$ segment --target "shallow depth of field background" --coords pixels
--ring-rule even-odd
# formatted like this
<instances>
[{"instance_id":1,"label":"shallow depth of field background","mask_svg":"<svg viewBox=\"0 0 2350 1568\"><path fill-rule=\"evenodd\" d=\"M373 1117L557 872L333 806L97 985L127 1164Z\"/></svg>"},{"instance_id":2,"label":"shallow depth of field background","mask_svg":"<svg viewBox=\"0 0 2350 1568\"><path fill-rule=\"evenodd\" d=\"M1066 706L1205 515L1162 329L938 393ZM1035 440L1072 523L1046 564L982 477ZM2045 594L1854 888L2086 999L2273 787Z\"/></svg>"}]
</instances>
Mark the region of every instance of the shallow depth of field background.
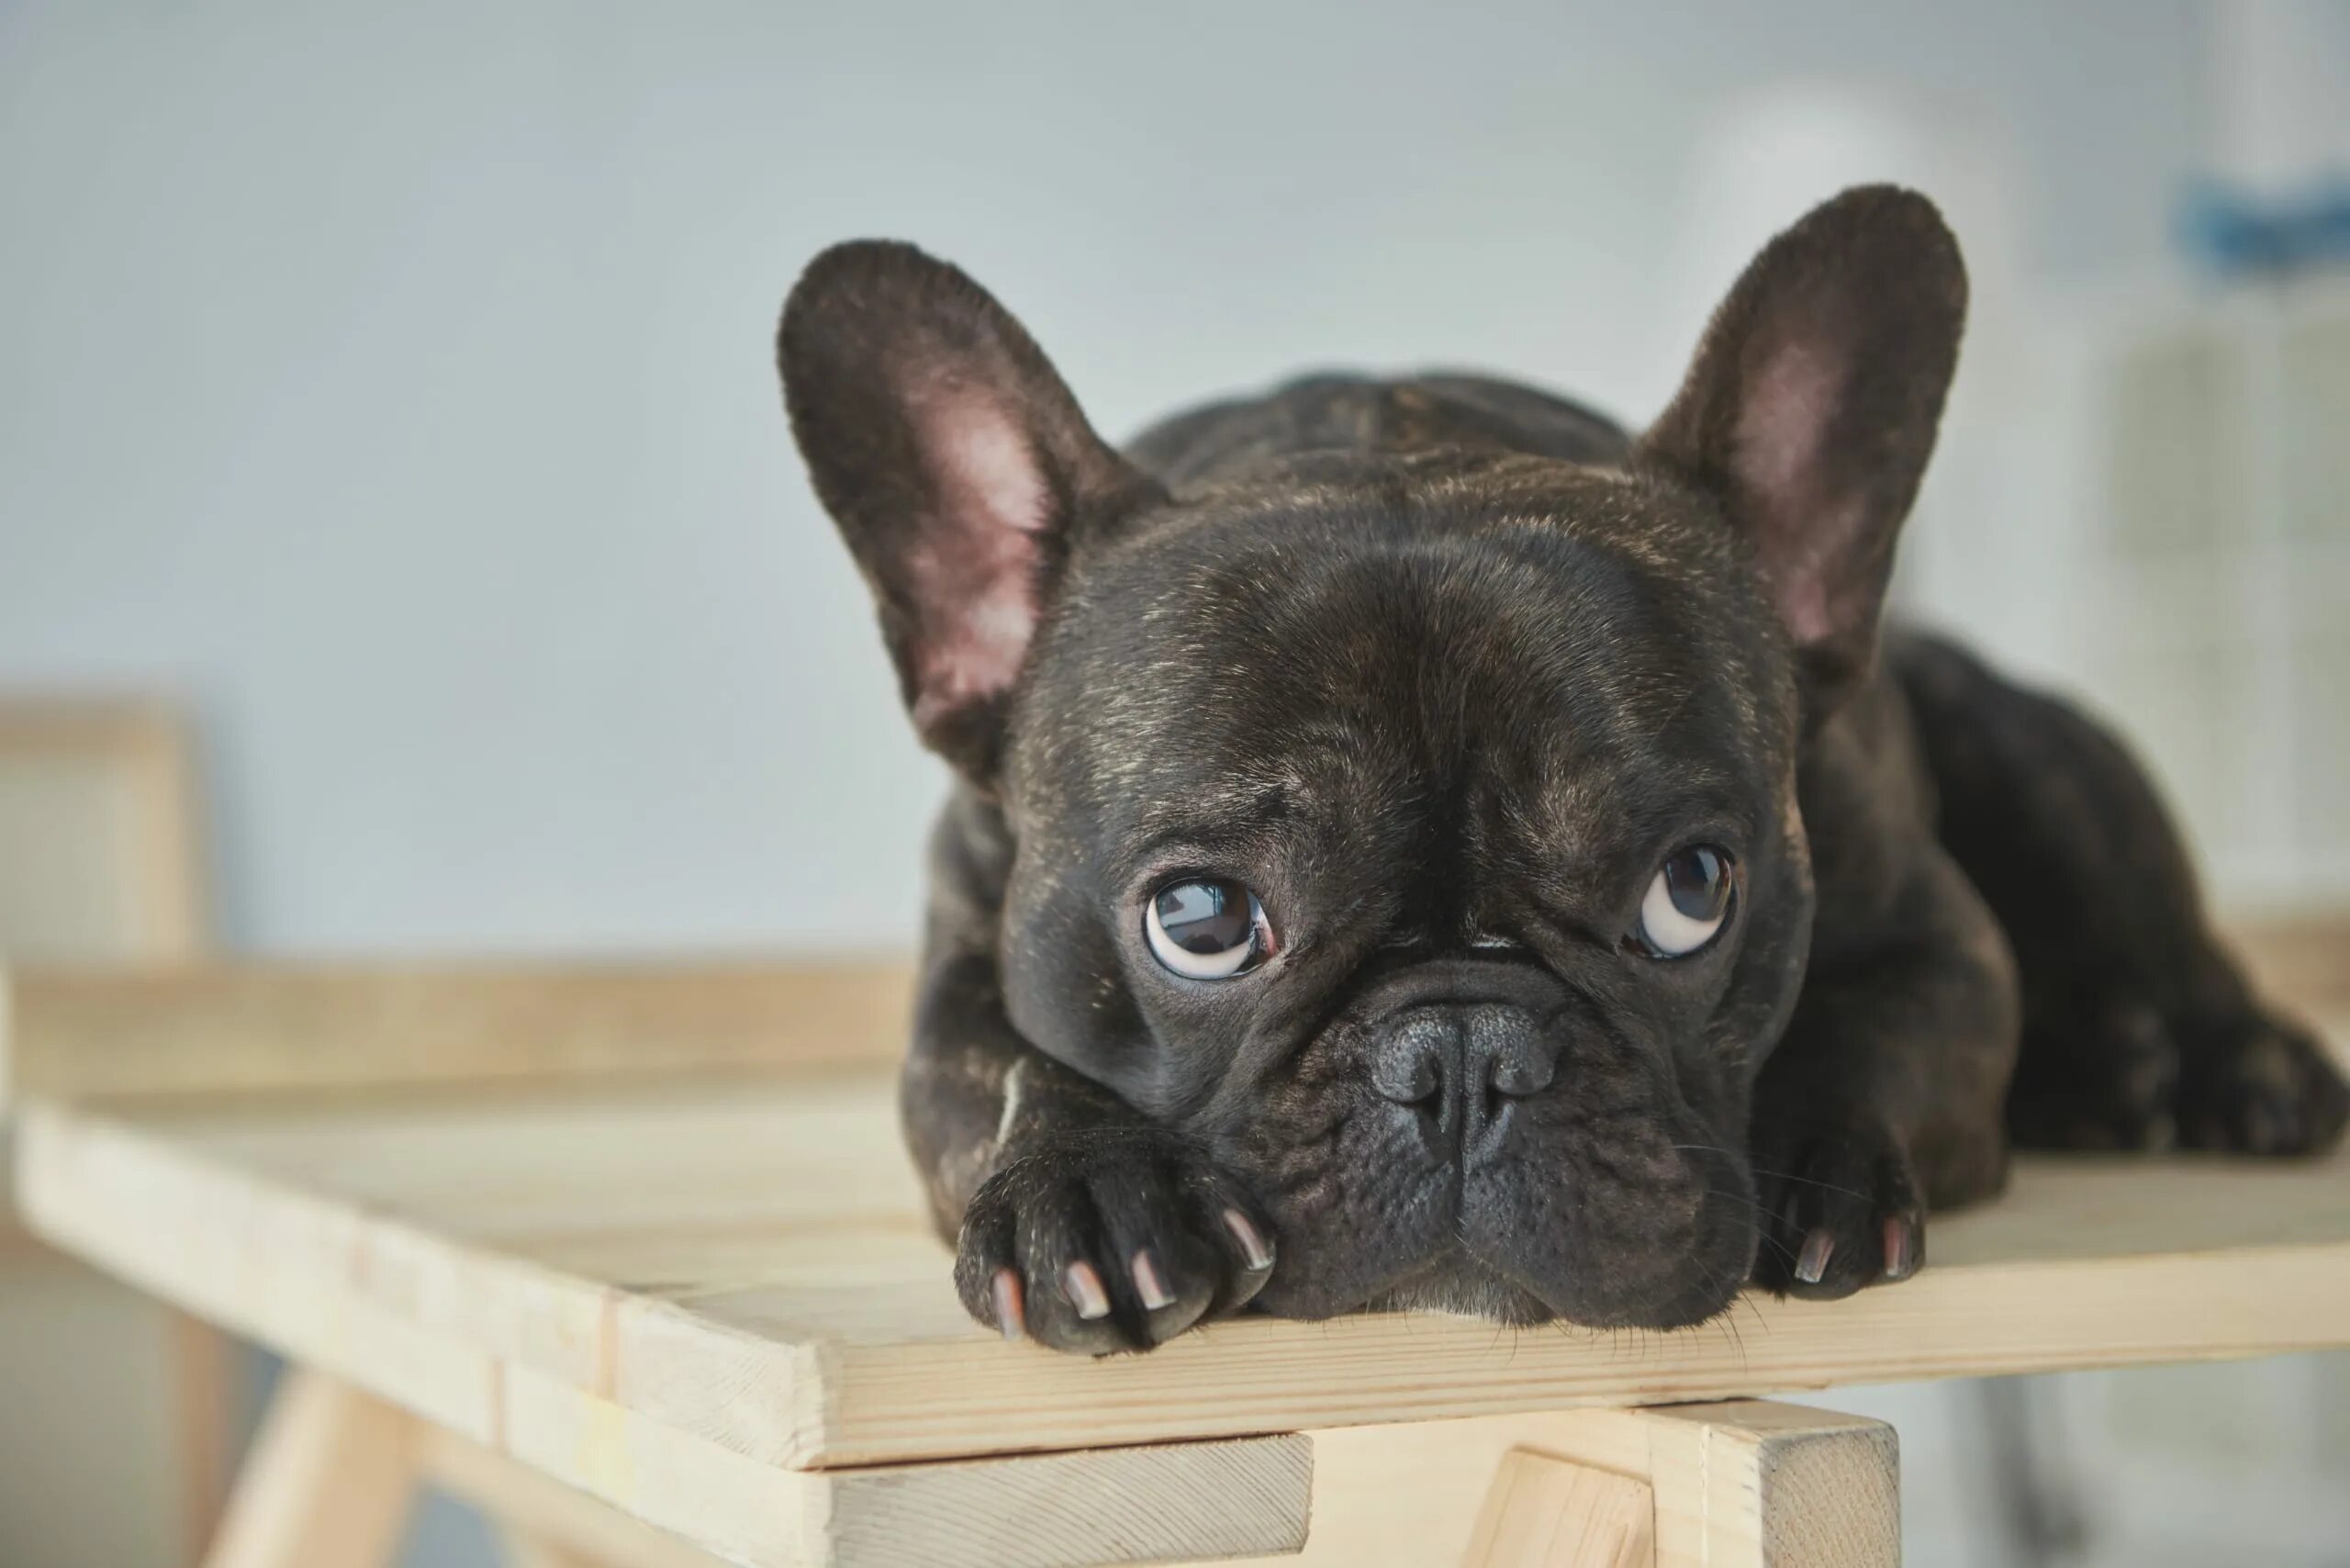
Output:
<instances>
[{"instance_id":1,"label":"shallow depth of field background","mask_svg":"<svg viewBox=\"0 0 2350 1568\"><path fill-rule=\"evenodd\" d=\"M1900 581L1908 605L2118 715L2153 757L2233 910L2349 900L2350 274L2215 278L2178 239L2195 183L2288 196L2350 171L2350 6L2325 0L1889 0L1781 4L784 5L130 3L0 0L0 686L173 694L199 725L227 946L264 954L877 949L912 940L923 827L943 775L909 740L860 587L789 449L768 352L775 308L800 264L834 239L900 235L961 262L1024 318L1108 434L1191 400L1321 365L1472 364L1556 384L1637 422L1662 404L1712 300L1766 234L1844 183L1898 177L1942 198L1975 263L1977 324ZM2277 1482L2263 1397L2338 1372L2277 1371L2080 1395L2088 1489L2150 1538L2110 1561L2199 1562L2212 1538L2253 1562L2338 1561L2350 1503ZM1903 1420L1914 1562L2008 1561L1973 1426L1935 1394L1842 1400ZM469 1564L487 1549L461 1520L420 1526L417 1563Z\"/></svg>"},{"instance_id":2,"label":"shallow depth of field background","mask_svg":"<svg viewBox=\"0 0 2350 1568\"><path fill-rule=\"evenodd\" d=\"M939 777L907 738L855 576L806 490L779 415L767 341L781 293L812 251L853 234L905 235L963 263L1022 314L1109 433L1186 401L1317 365L1469 363L1566 386L1635 420L1659 407L1708 307L1754 242L1840 183L1891 174L1941 195L1975 258L1979 305L1958 411L1911 553L1917 591L1952 599L1981 633L2051 661L2109 584L2051 591L2098 454L2049 435L2081 418L2062 358L2205 302L2170 239L2174 204L2188 176L2264 156L2313 36L2343 66L2343 10L2312 6L2284 40L2224 36L2232 7L2177 0L2018 4L1140 6L420 5L337 11L285 2L96 6L9 0L0 28L0 673L15 685L158 686L193 701L207 739L228 938L266 951L895 945L916 907L917 827ZM2339 140L2342 99L2320 83L2305 115ZM2339 826L2319 858L2333 887L2350 886ZM2246 879L2273 882L2272 846L2247 844ZM2216 819L2232 811L2226 786L2194 779Z\"/></svg>"}]
</instances>

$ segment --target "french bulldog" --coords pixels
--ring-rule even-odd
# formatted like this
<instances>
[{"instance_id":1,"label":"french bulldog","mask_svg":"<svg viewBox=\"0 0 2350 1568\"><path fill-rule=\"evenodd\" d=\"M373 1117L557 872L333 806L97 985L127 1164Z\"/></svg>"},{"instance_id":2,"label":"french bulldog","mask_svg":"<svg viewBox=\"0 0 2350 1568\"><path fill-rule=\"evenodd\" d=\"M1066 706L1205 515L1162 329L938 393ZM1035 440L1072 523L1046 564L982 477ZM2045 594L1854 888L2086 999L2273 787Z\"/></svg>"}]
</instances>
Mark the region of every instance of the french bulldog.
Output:
<instances>
[{"instance_id":1,"label":"french bulldog","mask_svg":"<svg viewBox=\"0 0 2350 1568\"><path fill-rule=\"evenodd\" d=\"M789 417L815 487L868 583L912 725L956 775L935 836L923 972L901 1097L904 1128L968 1310L985 1325L1072 1352L1142 1350L1241 1307L1312 1319L1367 1307L1668 1329L1721 1314L1744 1284L1815 1298L1909 1277L1925 1260L1925 1215L1998 1192L2013 1146L2308 1154L2340 1137L2350 1096L2309 1034L2259 1002L2209 929L2181 844L2144 776L2103 728L1944 643L1878 625L1898 531L1919 486L1958 354L1967 289L1958 246L1928 199L1868 186L1821 205L1759 253L1712 318L1677 396L1640 435L1546 391L1481 375L1319 376L1178 415L1113 449L1013 317L960 271L901 242L853 241L817 256L787 299L778 349Z\"/></svg>"}]
</instances>

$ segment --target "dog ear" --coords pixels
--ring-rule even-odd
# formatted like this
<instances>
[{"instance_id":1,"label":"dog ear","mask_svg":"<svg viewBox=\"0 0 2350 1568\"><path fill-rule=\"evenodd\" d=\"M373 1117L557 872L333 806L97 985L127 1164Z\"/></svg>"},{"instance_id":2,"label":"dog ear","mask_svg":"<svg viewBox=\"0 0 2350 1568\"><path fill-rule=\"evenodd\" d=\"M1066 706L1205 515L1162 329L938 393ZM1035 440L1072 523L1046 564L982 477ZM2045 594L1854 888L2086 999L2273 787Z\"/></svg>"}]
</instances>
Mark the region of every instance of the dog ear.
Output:
<instances>
[{"instance_id":1,"label":"dog ear","mask_svg":"<svg viewBox=\"0 0 2350 1568\"><path fill-rule=\"evenodd\" d=\"M1107 510L1125 511L1154 497L1157 487L1096 437L1066 386L1015 319L964 273L904 243L857 241L825 251L810 264L785 302L777 351L789 420L818 493L870 585L902 695L922 740L981 787L992 783L1009 700L1077 530Z\"/></svg>"},{"instance_id":2,"label":"dog ear","mask_svg":"<svg viewBox=\"0 0 2350 1568\"><path fill-rule=\"evenodd\" d=\"M1772 241L1748 267L1708 324L1682 389L1640 442L1640 454L1712 490L1751 547L1762 579L1796 649L1814 715L1828 711L1871 668L1897 534L1912 504L1930 453L1964 327L1967 282L1957 245L1930 201L1892 185L1852 188L1823 204Z\"/></svg>"}]
</instances>

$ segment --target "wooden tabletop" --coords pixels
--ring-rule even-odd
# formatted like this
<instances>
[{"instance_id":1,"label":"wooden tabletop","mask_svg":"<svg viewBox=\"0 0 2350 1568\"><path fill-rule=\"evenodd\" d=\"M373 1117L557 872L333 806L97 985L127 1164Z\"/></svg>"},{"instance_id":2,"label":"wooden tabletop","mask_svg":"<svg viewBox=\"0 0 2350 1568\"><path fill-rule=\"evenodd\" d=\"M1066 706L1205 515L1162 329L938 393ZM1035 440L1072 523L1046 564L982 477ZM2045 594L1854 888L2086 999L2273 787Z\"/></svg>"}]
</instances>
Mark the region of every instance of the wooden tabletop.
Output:
<instances>
[{"instance_id":1,"label":"wooden tabletop","mask_svg":"<svg viewBox=\"0 0 2350 1568\"><path fill-rule=\"evenodd\" d=\"M1829 1305L1747 1298L1715 1324L1672 1334L1516 1329L1432 1315L1371 1315L1315 1325L1252 1317L1215 1325L1148 1355L1091 1362L998 1339L963 1316L898 1138L887 1070L834 1054L802 1070L432 1085L79 1102L19 1087L19 1196L40 1234L151 1291L747 1562L829 1562L861 1506L900 1521L934 1484L952 1497L903 1562L954 1539L954 1560L1046 1562L1034 1552L982 1551L961 1534L973 1513L1063 1508L1070 1489L1123 1499L1124 1517L1065 1521L1069 1562L1293 1549L1304 1528L1309 1467L1303 1432L1369 1423L1767 1394L1853 1383L2184 1361L2350 1345L2350 1156L2303 1165L2103 1159L2022 1162L2006 1199L1931 1223L1928 1266L1915 1280Z\"/></svg>"},{"instance_id":2,"label":"wooden tabletop","mask_svg":"<svg viewBox=\"0 0 2350 1568\"><path fill-rule=\"evenodd\" d=\"M968 1321L948 1287L948 1253L925 1230L882 1076L855 1072L795 1081L678 1082L245 1109L28 1109L20 1155L24 1204L43 1234L196 1309L366 1381L408 1377L368 1368L335 1337L353 1327L468 1350L779 1468L800 1469L1200 1438L1507 1411L1759 1394L1858 1382L2177 1361L2350 1343L2350 1160L2292 1166L2117 1159L2023 1162L2005 1201L1933 1222L1928 1268L1914 1281L1825 1305L1749 1297L1716 1324L1673 1334L1518 1329L1431 1315L1366 1316L1318 1325L1246 1317L1190 1335L1150 1355L1092 1362L1001 1340ZM470 1381L443 1389L435 1358L419 1353L413 1380L382 1390L434 1413L480 1398Z\"/></svg>"}]
</instances>

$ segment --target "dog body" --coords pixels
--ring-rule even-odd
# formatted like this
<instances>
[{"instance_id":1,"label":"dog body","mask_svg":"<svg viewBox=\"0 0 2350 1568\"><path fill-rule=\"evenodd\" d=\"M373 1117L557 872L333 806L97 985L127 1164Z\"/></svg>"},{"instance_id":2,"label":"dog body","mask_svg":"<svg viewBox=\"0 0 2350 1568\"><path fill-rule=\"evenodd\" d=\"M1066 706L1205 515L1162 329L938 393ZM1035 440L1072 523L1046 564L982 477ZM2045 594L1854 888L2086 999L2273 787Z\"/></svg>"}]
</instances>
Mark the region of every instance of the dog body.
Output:
<instances>
[{"instance_id":1,"label":"dog body","mask_svg":"<svg viewBox=\"0 0 2350 1568\"><path fill-rule=\"evenodd\" d=\"M1923 1260L1924 1213L1996 1192L2011 1137L2033 1144L2301 1150L2339 1134L2345 1095L2311 1041L2261 1010L2207 933L2177 839L2128 756L2071 710L2009 687L1947 644L1877 631L1879 601L1956 355L1964 286L1954 246L1921 197L1879 189L1847 193L1774 241L1731 292L1673 407L1640 437L1541 391L1476 376L1322 377L1174 418L1113 453L1017 325L963 275L902 246L844 246L812 264L786 309L780 353L794 425L821 493L871 582L915 725L960 775L936 834L923 991L902 1087L906 1130L975 1316L1071 1350L1143 1348L1241 1305L1310 1317L1372 1305L1473 1311L1505 1321L1676 1327L1722 1311L1743 1282L1824 1296L1908 1275Z\"/></svg>"}]
</instances>

